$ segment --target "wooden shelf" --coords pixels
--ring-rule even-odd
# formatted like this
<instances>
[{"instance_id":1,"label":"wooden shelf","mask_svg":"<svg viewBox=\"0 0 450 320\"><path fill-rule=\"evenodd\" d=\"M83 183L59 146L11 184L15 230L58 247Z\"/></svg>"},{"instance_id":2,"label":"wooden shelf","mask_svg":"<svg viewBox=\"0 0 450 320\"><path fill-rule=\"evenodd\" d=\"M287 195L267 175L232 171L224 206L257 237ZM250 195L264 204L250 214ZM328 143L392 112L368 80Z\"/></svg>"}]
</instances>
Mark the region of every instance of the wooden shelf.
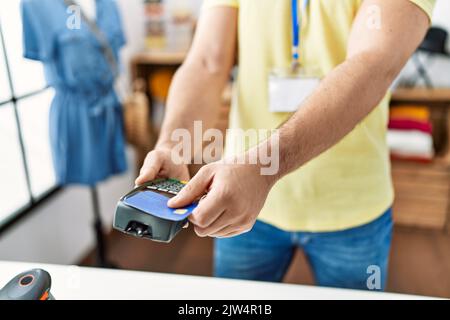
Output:
<instances>
[{"instance_id":1,"label":"wooden shelf","mask_svg":"<svg viewBox=\"0 0 450 320\"><path fill-rule=\"evenodd\" d=\"M163 65L178 65L183 62L187 55L187 51L181 51L159 50L149 50L145 51L135 54L131 60L131 64L142 64Z\"/></svg>"},{"instance_id":2,"label":"wooden shelf","mask_svg":"<svg viewBox=\"0 0 450 320\"><path fill-rule=\"evenodd\" d=\"M407 101L421 102L427 104L434 104L439 103L444 105L450 109L450 88L431 89L423 88L398 88L393 92L392 97L392 101L409 102Z\"/></svg>"}]
</instances>

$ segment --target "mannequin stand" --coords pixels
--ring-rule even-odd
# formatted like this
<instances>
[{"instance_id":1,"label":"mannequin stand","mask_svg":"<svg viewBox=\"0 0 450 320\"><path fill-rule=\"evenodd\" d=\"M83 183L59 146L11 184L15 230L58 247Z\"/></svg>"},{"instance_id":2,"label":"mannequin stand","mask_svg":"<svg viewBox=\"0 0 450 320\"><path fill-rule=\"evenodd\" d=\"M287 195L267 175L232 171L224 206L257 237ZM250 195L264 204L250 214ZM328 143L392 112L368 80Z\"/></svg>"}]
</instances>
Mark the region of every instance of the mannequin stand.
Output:
<instances>
[{"instance_id":1,"label":"mannequin stand","mask_svg":"<svg viewBox=\"0 0 450 320\"><path fill-rule=\"evenodd\" d=\"M97 245L96 256L96 266L104 268L115 268L114 264L107 260L107 249L104 237L103 230L103 225L100 213L100 209L99 204L97 186L91 186L90 191L92 199L93 211L94 219L93 223L93 227L96 238Z\"/></svg>"},{"instance_id":2,"label":"mannequin stand","mask_svg":"<svg viewBox=\"0 0 450 320\"><path fill-rule=\"evenodd\" d=\"M418 79L421 78L424 82L426 86L428 89L432 89L434 87L431 79L424 65L421 61L418 55L418 53L415 53L412 58L419 76Z\"/></svg>"}]
</instances>

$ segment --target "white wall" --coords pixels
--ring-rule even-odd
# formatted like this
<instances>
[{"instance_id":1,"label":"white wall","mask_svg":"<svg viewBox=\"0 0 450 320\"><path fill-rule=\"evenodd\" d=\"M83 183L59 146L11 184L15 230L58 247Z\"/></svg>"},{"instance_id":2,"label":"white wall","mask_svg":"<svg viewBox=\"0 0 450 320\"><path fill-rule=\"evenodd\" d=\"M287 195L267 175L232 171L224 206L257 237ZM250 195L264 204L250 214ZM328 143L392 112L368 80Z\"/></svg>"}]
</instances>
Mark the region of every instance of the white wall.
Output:
<instances>
[{"instance_id":1,"label":"white wall","mask_svg":"<svg viewBox=\"0 0 450 320\"><path fill-rule=\"evenodd\" d=\"M118 82L118 90L122 96L126 95L130 88L129 83L130 74L129 69L129 63L130 59L134 53L141 51L144 47L145 28L144 21L144 14L142 8L142 0L117 0L120 12L122 17L122 21L127 43L121 52L122 69L123 73Z\"/></svg>"},{"instance_id":2,"label":"white wall","mask_svg":"<svg viewBox=\"0 0 450 320\"><path fill-rule=\"evenodd\" d=\"M71 264L78 262L94 246L94 235L91 224L93 215L90 194L87 188L77 186L75 187L68 187L54 197L50 199L10 230L0 237L0 260L24 261L48 263ZM99 185L99 197L101 212L105 228L110 231L116 203L118 199L132 188L134 179L134 160L132 154L129 149L127 153L129 166L128 173L110 179Z\"/></svg>"}]
</instances>

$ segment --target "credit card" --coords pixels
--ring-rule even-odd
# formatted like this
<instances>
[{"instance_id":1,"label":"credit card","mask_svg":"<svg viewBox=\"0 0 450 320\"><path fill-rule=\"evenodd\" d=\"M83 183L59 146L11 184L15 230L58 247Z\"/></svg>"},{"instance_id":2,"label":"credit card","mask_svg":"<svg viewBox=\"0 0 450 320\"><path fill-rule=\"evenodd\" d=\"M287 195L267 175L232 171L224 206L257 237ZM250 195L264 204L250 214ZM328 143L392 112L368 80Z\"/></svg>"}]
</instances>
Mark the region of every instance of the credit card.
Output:
<instances>
[{"instance_id":1,"label":"credit card","mask_svg":"<svg viewBox=\"0 0 450 320\"><path fill-rule=\"evenodd\" d=\"M152 191L142 191L125 199L124 203L129 206L160 218L172 221L181 221L185 219L192 214L193 210L197 207L196 203L190 205L182 208L171 208L167 206L168 197Z\"/></svg>"}]
</instances>

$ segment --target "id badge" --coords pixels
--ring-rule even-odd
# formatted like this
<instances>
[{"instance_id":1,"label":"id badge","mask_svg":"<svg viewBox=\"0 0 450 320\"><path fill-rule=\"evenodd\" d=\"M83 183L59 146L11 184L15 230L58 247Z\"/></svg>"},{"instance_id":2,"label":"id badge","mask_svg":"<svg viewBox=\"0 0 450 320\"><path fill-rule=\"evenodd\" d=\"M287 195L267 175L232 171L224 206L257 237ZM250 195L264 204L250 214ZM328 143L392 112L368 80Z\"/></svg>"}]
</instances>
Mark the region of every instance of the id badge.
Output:
<instances>
[{"instance_id":1,"label":"id badge","mask_svg":"<svg viewBox=\"0 0 450 320\"><path fill-rule=\"evenodd\" d=\"M315 70L310 70L300 69L296 71L292 71L291 69L274 69L269 75L269 89L269 111L274 113L279 112L296 112L303 102L318 86L320 82L320 78L319 73Z\"/></svg>"}]
</instances>

